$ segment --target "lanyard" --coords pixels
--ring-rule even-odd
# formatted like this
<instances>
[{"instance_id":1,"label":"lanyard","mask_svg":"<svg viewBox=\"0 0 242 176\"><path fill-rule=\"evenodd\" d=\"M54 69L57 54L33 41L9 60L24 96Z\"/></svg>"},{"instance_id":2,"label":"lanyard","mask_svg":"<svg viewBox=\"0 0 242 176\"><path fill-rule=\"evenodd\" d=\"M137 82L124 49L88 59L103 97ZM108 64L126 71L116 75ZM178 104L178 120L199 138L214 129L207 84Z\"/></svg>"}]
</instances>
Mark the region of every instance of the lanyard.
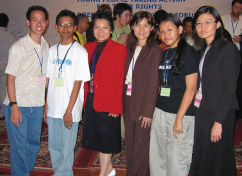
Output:
<instances>
[{"instance_id":1,"label":"lanyard","mask_svg":"<svg viewBox=\"0 0 242 176\"><path fill-rule=\"evenodd\" d=\"M237 25L239 20L237 20L235 27L234 27L232 19L231 18L231 22L233 31L233 36L235 33L235 29L236 31Z\"/></svg>"},{"instance_id":2,"label":"lanyard","mask_svg":"<svg viewBox=\"0 0 242 176\"><path fill-rule=\"evenodd\" d=\"M40 65L41 69L41 73L42 73L42 69L43 61L43 49L42 52L42 59L41 61L38 53L36 49L34 47L34 50L38 58Z\"/></svg>"},{"instance_id":3,"label":"lanyard","mask_svg":"<svg viewBox=\"0 0 242 176\"><path fill-rule=\"evenodd\" d=\"M132 62L132 74L134 70L134 57L133 55ZM134 54L135 56L135 53Z\"/></svg>"},{"instance_id":4,"label":"lanyard","mask_svg":"<svg viewBox=\"0 0 242 176\"><path fill-rule=\"evenodd\" d=\"M92 73L91 77L92 75L92 79L95 71L96 66L101 55L105 47L103 48L99 56L97 57L96 64L95 63L94 59L95 61L95 55L97 44L96 46L93 53L92 60Z\"/></svg>"},{"instance_id":5,"label":"lanyard","mask_svg":"<svg viewBox=\"0 0 242 176\"><path fill-rule=\"evenodd\" d=\"M206 55L211 46L207 46L205 50L201 60L199 64L199 77L200 85L199 89L202 88L202 81L203 67Z\"/></svg>"},{"instance_id":6,"label":"lanyard","mask_svg":"<svg viewBox=\"0 0 242 176\"><path fill-rule=\"evenodd\" d=\"M75 40L74 40L71 45L68 49L66 53L62 62L61 63L60 67L59 67L59 71L62 72L62 66L64 62L69 51L75 42ZM59 59L58 49L60 44L60 41L59 44L57 46L57 59ZM58 66L59 64L59 63L57 60Z\"/></svg>"},{"instance_id":7,"label":"lanyard","mask_svg":"<svg viewBox=\"0 0 242 176\"><path fill-rule=\"evenodd\" d=\"M200 86L199 89L202 89L202 77L201 74L199 78L200 82Z\"/></svg>"},{"instance_id":8,"label":"lanyard","mask_svg":"<svg viewBox=\"0 0 242 176\"><path fill-rule=\"evenodd\" d=\"M168 63L169 64L166 64L166 60L168 55L169 49L170 48L168 48L164 61L164 69L165 83L167 86L168 74L168 69L165 69L167 68L165 67L170 65L173 58L176 53L175 51L174 53L171 57Z\"/></svg>"}]
</instances>

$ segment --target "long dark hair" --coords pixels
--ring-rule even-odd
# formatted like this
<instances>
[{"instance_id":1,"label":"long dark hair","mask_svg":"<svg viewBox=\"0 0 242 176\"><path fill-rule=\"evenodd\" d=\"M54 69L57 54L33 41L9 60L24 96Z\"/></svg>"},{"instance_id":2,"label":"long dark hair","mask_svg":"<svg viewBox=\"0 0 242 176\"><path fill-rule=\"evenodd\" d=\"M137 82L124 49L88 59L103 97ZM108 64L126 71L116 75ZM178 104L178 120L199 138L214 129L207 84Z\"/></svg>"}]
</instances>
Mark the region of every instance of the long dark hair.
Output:
<instances>
[{"instance_id":1,"label":"long dark hair","mask_svg":"<svg viewBox=\"0 0 242 176\"><path fill-rule=\"evenodd\" d=\"M217 40L223 38L223 23L218 11L213 7L211 6L201 6L196 12L193 19L193 27L194 47L195 49L200 51L204 51L206 44L205 39L201 39L198 35L196 31L195 26L196 22L200 15L205 14L205 13L210 14L215 18L215 22L217 23L220 22L221 24L221 26L216 30L215 37L212 43L212 44Z\"/></svg>"},{"instance_id":2,"label":"long dark hair","mask_svg":"<svg viewBox=\"0 0 242 176\"><path fill-rule=\"evenodd\" d=\"M135 13L133 17L130 22L130 25L131 31L128 38L127 43L127 45L131 52L133 52L135 49L138 43L138 40L134 33L133 26L144 19L144 18L147 19L149 25L150 24L153 29L150 34L146 41L147 45L150 45L154 40L155 42L156 35L156 31L154 26L155 24L152 14L146 11L140 11L136 13Z\"/></svg>"},{"instance_id":3,"label":"long dark hair","mask_svg":"<svg viewBox=\"0 0 242 176\"><path fill-rule=\"evenodd\" d=\"M184 63L183 59L184 55L185 48L187 45L187 43L185 37L184 31L183 30L181 35L180 33L180 39L177 46L176 53L173 60L172 61L172 66L171 70L174 75L179 75L181 72L182 67ZM169 13L164 19L161 23L164 22L168 21L172 22L178 29L181 25L182 28L182 23L180 19L178 17L171 13Z\"/></svg>"}]
</instances>

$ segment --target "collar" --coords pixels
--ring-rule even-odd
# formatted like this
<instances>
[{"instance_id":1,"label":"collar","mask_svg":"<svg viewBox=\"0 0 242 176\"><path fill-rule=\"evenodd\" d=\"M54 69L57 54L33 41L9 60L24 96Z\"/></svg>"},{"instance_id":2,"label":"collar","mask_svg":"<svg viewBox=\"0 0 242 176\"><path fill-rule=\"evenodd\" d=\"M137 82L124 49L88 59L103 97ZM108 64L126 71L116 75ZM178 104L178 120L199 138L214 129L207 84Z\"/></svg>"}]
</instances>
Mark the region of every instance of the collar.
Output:
<instances>
[{"instance_id":1,"label":"collar","mask_svg":"<svg viewBox=\"0 0 242 176\"><path fill-rule=\"evenodd\" d=\"M7 28L1 27L0 26L0 30L5 31L7 31Z\"/></svg>"},{"instance_id":2,"label":"collar","mask_svg":"<svg viewBox=\"0 0 242 176\"><path fill-rule=\"evenodd\" d=\"M82 35L84 33L80 33L79 31L76 31L77 35Z\"/></svg>"},{"instance_id":3,"label":"collar","mask_svg":"<svg viewBox=\"0 0 242 176\"><path fill-rule=\"evenodd\" d=\"M225 41L224 39L218 39L210 46L213 47L219 47L221 43Z\"/></svg>"},{"instance_id":4,"label":"collar","mask_svg":"<svg viewBox=\"0 0 242 176\"><path fill-rule=\"evenodd\" d=\"M238 20L234 22L231 17L231 13L229 13L228 16L231 22L232 20L233 23L237 23L235 22L242 20L240 15L238 19Z\"/></svg>"},{"instance_id":5,"label":"collar","mask_svg":"<svg viewBox=\"0 0 242 176\"><path fill-rule=\"evenodd\" d=\"M120 30L115 26L117 25L114 25L114 30L118 31L118 32L122 31L125 32L126 28L129 28L127 26L123 26Z\"/></svg>"},{"instance_id":6,"label":"collar","mask_svg":"<svg viewBox=\"0 0 242 176\"><path fill-rule=\"evenodd\" d=\"M27 40L33 45L31 46L38 47L42 47L45 42L45 40L43 36L41 36L41 44L37 44L30 36L29 34L31 33L29 31L27 35L26 34Z\"/></svg>"}]
</instances>

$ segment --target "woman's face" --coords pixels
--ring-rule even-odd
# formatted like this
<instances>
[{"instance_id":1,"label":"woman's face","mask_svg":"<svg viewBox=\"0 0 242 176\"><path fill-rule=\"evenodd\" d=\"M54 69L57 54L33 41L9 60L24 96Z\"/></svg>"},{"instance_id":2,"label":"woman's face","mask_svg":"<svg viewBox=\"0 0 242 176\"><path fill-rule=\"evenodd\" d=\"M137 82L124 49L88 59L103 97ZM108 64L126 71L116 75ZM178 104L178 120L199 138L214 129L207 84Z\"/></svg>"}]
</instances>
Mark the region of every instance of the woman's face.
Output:
<instances>
[{"instance_id":1,"label":"woman's face","mask_svg":"<svg viewBox=\"0 0 242 176\"><path fill-rule=\"evenodd\" d=\"M146 44L146 41L150 34L153 29L153 28L150 24L149 25L147 20L148 19L144 18L142 20L137 23L132 27L134 31L134 35L137 37L138 41L138 45L143 46Z\"/></svg>"},{"instance_id":2,"label":"woman's face","mask_svg":"<svg viewBox=\"0 0 242 176\"><path fill-rule=\"evenodd\" d=\"M96 38L97 42L103 42L109 39L112 32L111 29L110 25L108 21L109 20L103 19L97 19L95 22L93 30L95 38Z\"/></svg>"},{"instance_id":3,"label":"woman's face","mask_svg":"<svg viewBox=\"0 0 242 176\"><path fill-rule=\"evenodd\" d=\"M169 21L164 21L160 23L159 28L159 34L161 39L168 47L173 48L177 47L178 43L180 40L180 34L182 34L183 28L182 26L179 26L179 29L173 22Z\"/></svg>"},{"instance_id":4,"label":"woman's face","mask_svg":"<svg viewBox=\"0 0 242 176\"><path fill-rule=\"evenodd\" d=\"M216 34L216 30L221 26L221 23L219 22L216 23L215 19L212 14L207 13L203 13L205 14L200 15L197 20L195 24L195 28L197 33L200 38L205 39L206 42L208 46L209 45L213 42L214 39Z\"/></svg>"}]
</instances>

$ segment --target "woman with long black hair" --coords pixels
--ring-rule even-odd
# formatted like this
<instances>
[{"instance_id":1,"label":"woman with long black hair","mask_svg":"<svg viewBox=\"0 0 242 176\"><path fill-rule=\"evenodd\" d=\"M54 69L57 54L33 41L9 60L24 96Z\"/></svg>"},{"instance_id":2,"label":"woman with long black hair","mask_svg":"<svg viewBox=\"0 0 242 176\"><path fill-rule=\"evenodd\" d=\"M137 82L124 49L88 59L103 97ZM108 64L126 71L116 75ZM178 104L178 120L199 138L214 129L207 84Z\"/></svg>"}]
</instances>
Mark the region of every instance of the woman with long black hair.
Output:
<instances>
[{"instance_id":1,"label":"woman with long black hair","mask_svg":"<svg viewBox=\"0 0 242 176\"><path fill-rule=\"evenodd\" d=\"M155 110L151 130L150 153L150 164L151 176L187 176L189 172L192 155L192 151L194 130L194 108L192 102L197 88L198 70L198 65L199 55L187 43L184 34L181 20L173 14L168 14L159 25L159 34L162 41L169 47L164 52L163 56L160 63L159 69L160 89L158 99Z\"/></svg>"},{"instance_id":2,"label":"woman with long black hair","mask_svg":"<svg viewBox=\"0 0 242 176\"><path fill-rule=\"evenodd\" d=\"M236 88L240 65L240 58L239 51L233 43L223 39L222 21L218 12L214 7L208 6L203 6L198 9L194 16L194 25L195 47L201 51L202 55L199 67L200 80L199 89L195 99L195 103L197 107L195 117L195 130L193 154L191 168L191 172L193 175L206 176L234 176L236 175L233 145L233 137L235 121L235 111L238 107L238 104L236 96Z\"/></svg>"}]
</instances>

